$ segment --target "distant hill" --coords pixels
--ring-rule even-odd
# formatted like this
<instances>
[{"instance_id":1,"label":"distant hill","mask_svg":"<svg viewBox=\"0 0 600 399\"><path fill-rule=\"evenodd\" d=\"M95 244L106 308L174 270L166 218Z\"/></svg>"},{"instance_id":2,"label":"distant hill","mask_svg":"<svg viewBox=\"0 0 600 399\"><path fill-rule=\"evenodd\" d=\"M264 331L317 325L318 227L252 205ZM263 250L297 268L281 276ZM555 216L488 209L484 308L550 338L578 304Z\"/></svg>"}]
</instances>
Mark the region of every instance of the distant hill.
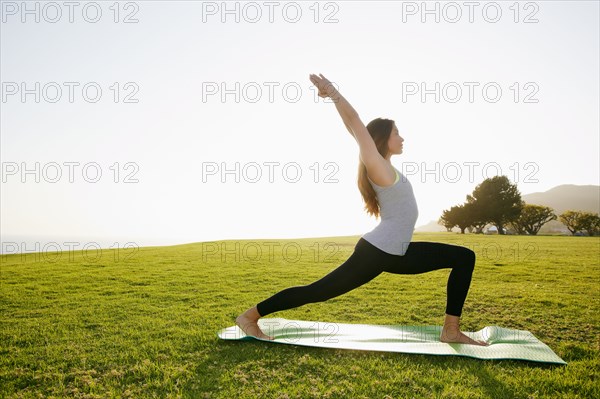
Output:
<instances>
[{"instance_id":1,"label":"distant hill","mask_svg":"<svg viewBox=\"0 0 600 399\"><path fill-rule=\"evenodd\" d=\"M447 231L445 227L441 225L438 224L437 221L433 220L428 223L424 225L415 228L415 232L443 232ZM452 230L454 231L458 231L460 230L456 228ZM441 211L440 214L441 216Z\"/></svg>"},{"instance_id":2,"label":"distant hill","mask_svg":"<svg viewBox=\"0 0 600 399\"><path fill-rule=\"evenodd\" d=\"M600 186L596 185L577 185L565 184L553 188L544 192L538 192L522 195L522 199L528 204L541 205L553 208L557 216L567 210L575 210L600 213ZM548 223L541 228L540 233L560 232L565 233L569 233L564 225L557 220ZM414 232L432 232L447 231L444 227L440 225L435 220L416 228ZM459 231L456 227L453 231Z\"/></svg>"},{"instance_id":3,"label":"distant hill","mask_svg":"<svg viewBox=\"0 0 600 399\"><path fill-rule=\"evenodd\" d=\"M600 213L600 186L596 185L570 185L566 184L555 187L547 191L522 195L522 199L528 204L541 205L553 208L556 215L559 215L567 210L576 210L596 213ZM557 220L546 224L541 228L540 233L554 233L558 232L570 234L564 225Z\"/></svg>"},{"instance_id":4,"label":"distant hill","mask_svg":"<svg viewBox=\"0 0 600 399\"><path fill-rule=\"evenodd\" d=\"M532 204L548 206L554 209L555 213L559 214L567 210L577 210L591 212L600 213L600 186L596 185L561 185L544 192L539 192L522 195L522 199L528 204Z\"/></svg>"}]
</instances>

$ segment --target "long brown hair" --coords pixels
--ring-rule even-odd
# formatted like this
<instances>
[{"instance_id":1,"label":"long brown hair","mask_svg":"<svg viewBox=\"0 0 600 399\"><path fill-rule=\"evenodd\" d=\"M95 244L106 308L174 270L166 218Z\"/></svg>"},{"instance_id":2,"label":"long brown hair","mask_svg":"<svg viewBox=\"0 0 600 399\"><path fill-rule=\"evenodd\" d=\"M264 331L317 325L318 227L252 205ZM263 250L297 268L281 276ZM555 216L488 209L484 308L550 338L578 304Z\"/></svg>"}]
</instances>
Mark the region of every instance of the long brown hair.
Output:
<instances>
[{"instance_id":1,"label":"long brown hair","mask_svg":"<svg viewBox=\"0 0 600 399\"><path fill-rule=\"evenodd\" d=\"M375 144L378 151L383 157L387 156L389 150L388 145L388 140L395 122L393 120L381 118L376 118L370 122L366 127ZM373 215L377 218L379 218L380 210L376 194L367 177L367 169L359 156L358 175L358 186L365 204L364 208L368 214Z\"/></svg>"}]
</instances>

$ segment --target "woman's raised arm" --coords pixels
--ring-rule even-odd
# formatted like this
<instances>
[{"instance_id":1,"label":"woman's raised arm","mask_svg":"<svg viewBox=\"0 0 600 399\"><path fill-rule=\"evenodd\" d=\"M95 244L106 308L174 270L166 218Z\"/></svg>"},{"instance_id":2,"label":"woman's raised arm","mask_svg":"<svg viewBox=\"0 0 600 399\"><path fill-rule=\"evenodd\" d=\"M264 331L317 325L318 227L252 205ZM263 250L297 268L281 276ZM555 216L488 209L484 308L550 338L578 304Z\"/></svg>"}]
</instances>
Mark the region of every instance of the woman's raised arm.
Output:
<instances>
[{"instance_id":1,"label":"woman's raised arm","mask_svg":"<svg viewBox=\"0 0 600 399\"><path fill-rule=\"evenodd\" d=\"M378 164L380 165L383 158L378 152L374 142L364 124L356 111L350 104L333 85L330 81L321 74L318 76L311 73L310 78L311 82L317 87L319 91L318 95L323 98L330 97L333 101L346 127L356 140L360 149L360 157L368 170L370 165Z\"/></svg>"}]
</instances>

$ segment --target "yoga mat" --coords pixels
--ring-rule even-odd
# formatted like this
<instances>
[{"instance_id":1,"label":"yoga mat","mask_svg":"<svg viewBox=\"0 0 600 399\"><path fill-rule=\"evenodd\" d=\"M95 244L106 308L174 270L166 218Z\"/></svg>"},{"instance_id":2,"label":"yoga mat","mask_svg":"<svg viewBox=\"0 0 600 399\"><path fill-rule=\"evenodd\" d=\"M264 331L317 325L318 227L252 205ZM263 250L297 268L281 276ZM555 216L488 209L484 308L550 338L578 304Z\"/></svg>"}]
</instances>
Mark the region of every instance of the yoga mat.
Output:
<instances>
[{"instance_id":1,"label":"yoga mat","mask_svg":"<svg viewBox=\"0 0 600 399\"><path fill-rule=\"evenodd\" d=\"M439 342L442 326L369 325L365 324L352 324L316 321L290 320L282 318L261 318L257 323L264 333L275 338L275 340L266 340L247 335L236 325L222 329L217 334L221 340L256 340L275 343L327 348L365 350L421 354L466 356L481 359L514 359L548 363L567 364L546 345L528 331L489 326L474 332L462 331L472 339L485 341L491 345L486 347L467 344Z\"/></svg>"}]
</instances>

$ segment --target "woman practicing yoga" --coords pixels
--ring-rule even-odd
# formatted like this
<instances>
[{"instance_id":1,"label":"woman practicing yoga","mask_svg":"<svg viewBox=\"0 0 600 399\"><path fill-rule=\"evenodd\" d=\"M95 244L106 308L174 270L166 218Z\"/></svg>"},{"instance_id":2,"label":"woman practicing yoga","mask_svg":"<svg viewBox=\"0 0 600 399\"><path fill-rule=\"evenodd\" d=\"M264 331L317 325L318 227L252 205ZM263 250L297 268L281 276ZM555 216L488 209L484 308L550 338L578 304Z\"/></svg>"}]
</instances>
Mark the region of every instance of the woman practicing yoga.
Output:
<instances>
[{"instance_id":1,"label":"woman practicing yoga","mask_svg":"<svg viewBox=\"0 0 600 399\"><path fill-rule=\"evenodd\" d=\"M486 342L473 340L460 331L459 321L468 292L475 264L475 253L466 247L434 242L411 242L418 211L411 184L390 162L391 155L402 153L404 139L399 134L393 120L377 118L365 127L355 110L325 76L310 74L310 80L318 89L319 97L331 97L347 129L357 142L360 150L358 178L358 186L365 203L365 210L376 217L381 217L380 223L371 231L363 235L358 241L351 256L341 265L322 278L308 285L287 288L264 300L237 317L235 321L237 326L248 335L263 339L275 339L262 332L257 323L259 318L275 312L301 306L308 303L321 302L348 292L368 282L383 272L402 274L417 274L445 268L452 268L447 283L447 301L444 324L439 341L488 346Z\"/></svg>"}]
</instances>

